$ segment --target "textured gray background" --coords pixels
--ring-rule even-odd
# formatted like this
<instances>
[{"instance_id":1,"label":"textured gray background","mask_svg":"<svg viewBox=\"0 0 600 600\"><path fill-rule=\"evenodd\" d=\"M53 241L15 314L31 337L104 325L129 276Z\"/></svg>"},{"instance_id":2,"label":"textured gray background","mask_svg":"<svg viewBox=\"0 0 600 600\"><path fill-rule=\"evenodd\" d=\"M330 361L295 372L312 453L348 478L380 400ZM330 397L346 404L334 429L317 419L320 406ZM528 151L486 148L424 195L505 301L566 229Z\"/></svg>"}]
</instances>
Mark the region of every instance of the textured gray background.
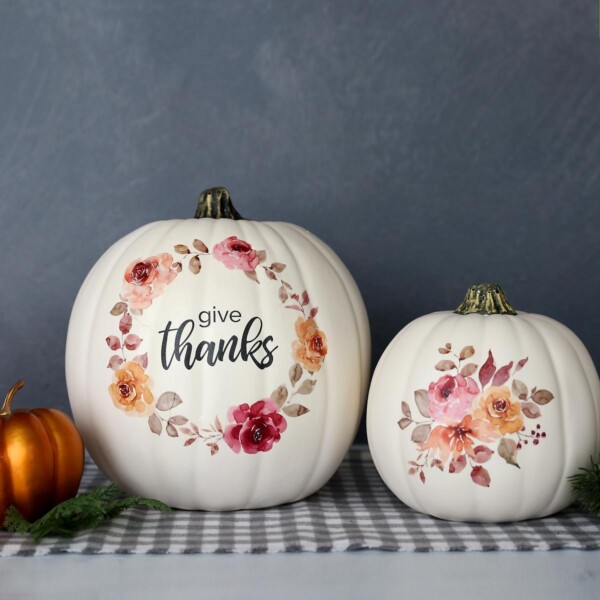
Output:
<instances>
[{"instance_id":1,"label":"textured gray background","mask_svg":"<svg viewBox=\"0 0 600 600\"><path fill-rule=\"evenodd\" d=\"M471 283L490 280L503 284L516 308L547 314L567 324L583 339L598 364L600 346L597 266L600 190L600 45L596 2L579 0L409 1L167 1L0 2L0 237L2 292L0 296L0 385L5 389L19 376L28 381L20 405L54 405L67 409L63 354L70 308L83 278L101 253L118 238L149 221L192 216L198 191L212 185L228 185L240 212L251 219L296 221L322 238L346 261L363 293L372 325L374 362L399 328L423 313L455 307Z\"/></svg>"}]
</instances>

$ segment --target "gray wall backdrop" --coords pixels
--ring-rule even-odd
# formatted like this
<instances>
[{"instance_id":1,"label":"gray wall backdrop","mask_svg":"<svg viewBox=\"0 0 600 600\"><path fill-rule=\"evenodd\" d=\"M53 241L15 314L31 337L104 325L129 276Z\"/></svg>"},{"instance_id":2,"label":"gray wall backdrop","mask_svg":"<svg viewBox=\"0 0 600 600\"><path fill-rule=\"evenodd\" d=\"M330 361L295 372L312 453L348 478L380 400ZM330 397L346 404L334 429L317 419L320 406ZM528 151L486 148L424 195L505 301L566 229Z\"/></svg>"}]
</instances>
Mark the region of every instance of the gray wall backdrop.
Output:
<instances>
[{"instance_id":1,"label":"gray wall backdrop","mask_svg":"<svg viewBox=\"0 0 600 600\"><path fill-rule=\"evenodd\" d=\"M516 308L551 315L576 331L598 362L600 150L600 43L595 0L386 1L344 0L89 1L11 2L0 3L0 238L2 291L0 295L0 385L5 389L19 376L28 383L20 398L22 406L53 405L67 409L63 351L71 304L88 270L112 242L149 221L192 216L199 190L214 185L228 185L242 215L253 219L290 221L303 225L331 245L352 271L363 293L372 325L374 362L400 327L424 313L456 307L470 283L492 280L503 284Z\"/></svg>"}]
</instances>

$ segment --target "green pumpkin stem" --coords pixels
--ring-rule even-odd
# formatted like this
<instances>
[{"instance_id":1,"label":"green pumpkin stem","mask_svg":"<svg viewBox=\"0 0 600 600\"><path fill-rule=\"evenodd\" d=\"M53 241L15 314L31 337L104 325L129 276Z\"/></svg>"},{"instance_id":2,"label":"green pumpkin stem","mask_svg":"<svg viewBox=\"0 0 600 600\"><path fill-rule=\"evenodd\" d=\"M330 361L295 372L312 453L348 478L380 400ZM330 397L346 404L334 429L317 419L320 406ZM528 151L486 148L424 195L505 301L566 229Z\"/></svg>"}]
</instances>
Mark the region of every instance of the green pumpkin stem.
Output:
<instances>
[{"instance_id":1,"label":"green pumpkin stem","mask_svg":"<svg viewBox=\"0 0 600 600\"><path fill-rule=\"evenodd\" d=\"M10 388L5 397L4 402L0 411L0 416L9 415L11 412L11 404L14 397L18 390L20 390L24 385L24 380L19 380Z\"/></svg>"},{"instance_id":2,"label":"green pumpkin stem","mask_svg":"<svg viewBox=\"0 0 600 600\"><path fill-rule=\"evenodd\" d=\"M498 314L517 315L517 311L514 308L508 301L504 292L500 286L496 284L478 284L470 287L463 301L460 305L454 312L462 315L477 313L487 315Z\"/></svg>"},{"instance_id":3,"label":"green pumpkin stem","mask_svg":"<svg viewBox=\"0 0 600 600\"><path fill-rule=\"evenodd\" d=\"M221 218L227 218L235 220L244 220L234 207L232 203L229 191L223 187L216 187L205 190L201 193L197 209L195 214L195 218L212 218L216 219Z\"/></svg>"}]
</instances>

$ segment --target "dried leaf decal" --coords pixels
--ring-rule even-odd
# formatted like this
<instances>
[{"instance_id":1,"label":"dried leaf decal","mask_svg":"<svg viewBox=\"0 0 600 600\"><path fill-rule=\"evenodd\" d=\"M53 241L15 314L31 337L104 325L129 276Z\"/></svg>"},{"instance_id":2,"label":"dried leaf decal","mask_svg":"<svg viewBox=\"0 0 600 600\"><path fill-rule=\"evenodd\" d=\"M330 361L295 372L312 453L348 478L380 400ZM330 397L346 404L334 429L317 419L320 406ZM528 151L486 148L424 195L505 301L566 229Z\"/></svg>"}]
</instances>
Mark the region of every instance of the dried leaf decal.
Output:
<instances>
[{"instance_id":1,"label":"dried leaf decal","mask_svg":"<svg viewBox=\"0 0 600 600\"><path fill-rule=\"evenodd\" d=\"M509 379L510 375L510 371L513 365L513 360L510 363L500 368L495 374L492 382L492 386L501 386Z\"/></svg>"},{"instance_id":2,"label":"dried leaf decal","mask_svg":"<svg viewBox=\"0 0 600 600\"><path fill-rule=\"evenodd\" d=\"M132 318L130 314L126 313L124 313L119 322L119 330L124 334L128 334L132 326Z\"/></svg>"},{"instance_id":3,"label":"dried leaf decal","mask_svg":"<svg viewBox=\"0 0 600 600\"><path fill-rule=\"evenodd\" d=\"M167 411L172 409L182 403L182 401L178 394L174 392L164 392L158 399L156 406L157 409L161 411Z\"/></svg>"},{"instance_id":4,"label":"dried leaf decal","mask_svg":"<svg viewBox=\"0 0 600 600\"><path fill-rule=\"evenodd\" d=\"M252 280L259 284L260 284L260 280L259 282L256 271L252 270L254 271L243 271L246 276L247 277Z\"/></svg>"},{"instance_id":5,"label":"dried leaf decal","mask_svg":"<svg viewBox=\"0 0 600 600\"><path fill-rule=\"evenodd\" d=\"M201 240L197 239L193 240L193 245L196 250L202 253L207 254L208 252L208 247Z\"/></svg>"},{"instance_id":6,"label":"dried leaf decal","mask_svg":"<svg viewBox=\"0 0 600 600\"><path fill-rule=\"evenodd\" d=\"M535 403L539 405L545 405L549 403L554 397L554 396L550 391L543 389L534 392L532 398Z\"/></svg>"},{"instance_id":7,"label":"dried leaf decal","mask_svg":"<svg viewBox=\"0 0 600 600\"><path fill-rule=\"evenodd\" d=\"M459 473L466 467L467 463L466 456L461 454L457 459L452 459L448 469L449 473Z\"/></svg>"},{"instance_id":8,"label":"dried leaf decal","mask_svg":"<svg viewBox=\"0 0 600 600\"><path fill-rule=\"evenodd\" d=\"M473 459L476 462L481 464L487 462L491 458L494 453L494 451L483 445L477 445L473 450L474 454Z\"/></svg>"},{"instance_id":9,"label":"dried leaf decal","mask_svg":"<svg viewBox=\"0 0 600 600\"><path fill-rule=\"evenodd\" d=\"M158 435L160 435L162 431L162 424L160 418L154 413L150 415L148 421L149 427L152 432Z\"/></svg>"},{"instance_id":10,"label":"dried leaf decal","mask_svg":"<svg viewBox=\"0 0 600 600\"><path fill-rule=\"evenodd\" d=\"M435 365L435 369L441 371L447 371L456 368L456 367L455 363L449 360L443 360L439 362Z\"/></svg>"},{"instance_id":11,"label":"dried leaf decal","mask_svg":"<svg viewBox=\"0 0 600 600\"><path fill-rule=\"evenodd\" d=\"M288 282L281 280L282 285L283 285L289 290L293 289L292 288L292 287Z\"/></svg>"},{"instance_id":12,"label":"dried leaf decal","mask_svg":"<svg viewBox=\"0 0 600 600\"><path fill-rule=\"evenodd\" d=\"M441 347L437 349L440 354L449 354L450 352L451 351L446 348Z\"/></svg>"},{"instance_id":13,"label":"dried leaf decal","mask_svg":"<svg viewBox=\"0 0 600 600\"><path fill-rule=\"evenodd\" d=\"M519 360L515 368L515 373L519 371L520 369L524 367L528 360L528 357L525 358L520 360Z\"/></svg>"},{"instance_id":14,"label":"dried leaf decal","mask_svg":"<svg viewBox=\"0 0 600 600\"><path fill-rule=\"evenodd\" d=\"M182 263L180 262L174 262L171 267L174 272L179 273L182 271Z\"/></svg>"},{"instance_id":15,"label":"dried leaf decal","mask_svg":"<svg viewBox=\"0 0 600 600\"><path fill-rule=\"evenodd\" d=\"M302 306L305 306L309 304L310 300L309 301L309 296L306 290L302 292L302 300L301 302Z\"/></svg>"},{"instance_id":16,"label":"dried leaf decal","mask_svg":"<svg viewBox=\"0 0 600 600\"><path fill-rule=\"evenodd\" d=\"M423 470L421 470L419 474L419 477L422 483L425 484L426 482L426 478L425 474Z\"/></svg>"},{"instance_id":17,"label":"dried leaf decal","mask_svg":"<svg viewBox=\"0 0 600 600\"><path fill-rule=\"evenodd\" d=\"M414 428L411 434L411 440L415 443L422 443L426 441L429 436L431 429L431 424L420 424Z\"/></svg>"},{"instance_id":18,"label":"dried leaf decal","mask_svg":"<svg viewBox=\"0 0 600 600\"><path fill-rule=\"evenodd\" d=\"M479 372L479 380L481 384L482 390L492 378L494 374L496 369L493 356L491 350L488 353L488 358L482 366Z\"/></svg>"},{"instance_id":19,"label":"dried leaf decal","mask_svg":"<svg viewBox=\"0 0 600 600\"><path fill-rule=\"evenodd\" d=\"M285 414L290 417L296 417L301 416L309 412L309 409L304 406L300 404L291 404L286 406L282 409Z\"/></svg>"},{"instance_id":20,"label":"dried leaf decal","mask_svg":"<svg viewBox=\"0 0 600 600\"><path fill-rule=\"evenodd\" d=\"M401 406L402 414L409 418L411 418L411 410L407 402L403 401L402 400Z\"/></svg>"},{"instance_id":21,"label":"dried leaf decal","mask_svg":"<svg viewBox=\"0 0 600 600\"><path fill-rule=\"evenodd\" d=\"M498 455L501 457L509 464L520 468L517 461L517 456L518 452L517 443L512 439L505 437L500 440L498 447Z\"/></svg>"},{"instance_id":22,"label":"dried leaf decal","mask_svg":"<svg viewBox=\"0 0 600 600\"><path fill-rule=\"evenodd\" d=\"M148 364L148 357L147 353L143 353L145 354L138 355L133 358L133 361L136 362L141 365L144 369L147 368Z\"/></svg>"},{"instance_id":23,"label":"dried leaf decal","mask_svg":"<svg viewBox=\"0 0 600 600\"><path fill-rule=\"evenodd\" d=\"M314 318L317 315L318 311L318 307L313 307L310 312L309 315L310 318Z\"/></svg>"},{"instance_id":24,"label":"dried leaf decal","mask_svg":"<svg viewBox=\"0 0 600 600\"><path fill-rule=\"evenodd\" d=\"M452 348L452 344L450 343L446 343L445 346L448 350L451 350Z\"/></svg>"},{"instance_id":25,"label":"dried leaf decal","mask_svg":"<svg viewBox=\"0 0 600 600\"><path fill-rule=\"evenodd\" d=\"M398 422L399 427L403 430L404 429L409 426L412 422L413 421L409 418L403 417Z\"/></svg>"},{"instance_id":26,"label":"dried leaf decal","mask_svg":"<svg viewBox=\"0 0 600 600\"><path fill-rule=\"evenodd\" d=\"M288 391L286 385L281 385L274 391L273 391L270 397L277 405L278 407L282 407L287 399L288 395Z\"/></svg>"},{"instance_id":27,"label":"dried leaf decal","mask_svg":"<svg viewBox=\"0 0 600 600\"><path fill-rule=\"evenodd\" d=\"M522 402L521 405L521 409L523 413L526 417L534 419L534 418L538 418L541 416L541 412L539 408L535 403L531 402Z\"/></svg>"},{"instance_id":28,"label":"dried leaf decal","mask_svg":"<svg viewBox=\"0 0 600 600\"><path fill-rule=\"evenodd\" d=\"M293 387L299 381L302 376L303 371L301 366L297 362L290 367L289 374L290 381Z\"/></svg>"},{"instance_id":29,"label":"dried leaf decal","mask_svg":"<svg viewBox=\"0 0 600 600\"><path fill-rule=\"evenodd\" d=\"M140 344L143 340L136 334L130 333L124 339L124 345L127 350L135 350Z\"/></svg>"},{"instance_id":30,"label":"dried leaf decal","mask_svg":"<svg viewBox=\"0 0 600 600\"><path fill-rule=\"evenodd\" d=\"M282 263L276 262L275 262L271 264L270 268L277 273L281 273L286 267L286 265Z\"/></svg>"},{"instance_id":31,"label":"dried leaf decal","mask_svg":"<svg viewBox=\"0 0 600 600\"><path fill-rule=\"evenodd\" d=\"M124 302L117 302L113 307L110 312L111 315L116 316L117 316L123 313L127 308L127 304Z\"/></svg>"},{"instance_id":32,"label":"dried leaf decal","mask_svg":"<svg viewBox=\"0 0 600 600\"><path fill-rule=\"evenodd\" d=\"M480 466L477 466L472 469L471 474L471 478L474 483L483 487L489 487L491 482L490 476L488 472L485 468Z\"/></svg>"},{"instance_id":33,"label":"dried leaf decal","mask_svg":"<svg viewBox=\"0 0 600 600\"><path fill-rule=\"evenodd\" d=\"M474 355L475 351L473 346L465 346L461 351L459 356L460 360L463 360L471 357Z\"/></svg>"},{"instance_id":34,"label":"dried leaf decal","mask_svg":"<svg viewBox=\"0 0 600 600\"><path fill-rule=\"evenodd\" d=\"M198 255L194 255L190 260L188 266L190 271L194 274L198 274L201 270L201 263L200 259Z\"/></svg>"},{"instance_id":35,"label":"dried leaf decal","mask_svg":"<svg viewBox=\"0 0 600 600\"><path fill-rule=\"evenodd\" d=\"M312 393L313 390L317 382L316 380L305 380L301 385L296 392L296 393L304 395Z\"/></svg>"},{"instance_id":36,"label":"dried leaf decal","mask_svg":"<svg viewBox=\"0 0 600 600\"><path fill-rule=\"evenodd\" d=\"M108 364L107 367L112 369L115 370L124 362L124 360L121 356L117 355L113 355L110 359Z\"/></svg>"},{"instance_id":37,"label":"dried leaf decal","mask_svg":"<svg viewBox=\"0 0 600 600\"><path fill-rule=\"evenodd\" d=\"M121 348L121 344L119 338L113 335L106 337L106 342L108 346L111 350L115 351Z\"/></svg>"},{"instance_id":38,"label":"dried leaf decal","mask_svg":"<svg viewBox=\"0 0 600 600\"><path fill-rule=\"evenodd\" d=\"M528 389L526 385L520 380L514 379L512 383L512 394L517 397L521 400L526 400L528 393Z\"/></svg>"},{"instance_id":39,"label":"dried leaf decal","mask_svg":"<svg viewBox=\"0 0 600 600\"><path fill-rule=\"evenodd\" d=\"M460 373L461 375L465 377L469 377L474 374L477 369L478 365L474 363L468 363L461 368Z\"/></svg>"},{"instance_id":40,"label":"dried leaf decal","mask_svg":"<svg viewBox=\"0 0 600 600\"><path fill-rule=\"evenodd\" d=\"M277 280L277 278L274 272L270 270L267 269L265 272L268 279L273 280Z\"/></svg>"},{"instance_id":41,"label":"dried leaf decal","mask_svg":"<svg viewBox=\"0 0 600 600\"><path fill-rule=\"evenodd\" d=\"M181 254L189 254L190 252L189 248L186 245L182 244L178 244L174 246L174 248L175 252Z\"/></svg>"},{"instance_id":42,"label":"dried leaf decal","mask_svg":"<svg viewBox=\"0 0 600 600\"><path fill-rule=\"evenodd\" d=\"M185 441L184 446L189 446L195 442L199 438L194 437L190 437Z\"/></svg>"},{"instance_id":43,"label":"dried leaf decal","mask_svg":"<svg viewBox=\"0 0 600 600\"><path fill-rule=\"evenodd\" d=\"M259 259L259 263L261 263L265 261L266 259L266 251L264 250L261 250L257 251L257 256Z\"/></svg>"},{"instance_id":44,"label":"dried leaf decal","mask_svg":"<svg viewBox=\"0 0 600 600\"><path fill-rule=\"evenodd\" d=\"M415 402L419 411L421 415L427 418L430 418L429 407L429 398L428 391L423 389L414 391Z\"/></svg>"},{"instance_id":45,"label":"dried leaf decal","mask_svg":"<svg viewBox=\"0 0 600 600\"><path fill-rule=\"evenodd\" d=\"M176 415L169 418L168 423L179 426L186 424L189 420L187 418L181 415Z\"/></svg>"},{"instance_id":46,"label":"dried leaf decal","mask_svg":"<svg viewBox=\"0 0 600 600\"><path fill-rule=\"evenodd\" d=\"M442 471L445 469L441 460L436 458L437 459L433 459L430 464L431 467L435 467Z\"/></svg>"},{"instance_id":47,"label":"dried leaf decal","mask_svg":"<svg viewBox=\"0 0 600 600\"><path fill-rule=\"evenodd\" d=\"M166 431L169 436L172 437L178 437L178 432L174 425L170 422L168 422L166 427Z\"/></svg>"},{"instance_id":48,"label":"dried leaf decal","mask_svg":"<svg viewBox=\"0 0 600 600\"><path fill-rule=\"evenodd\" d=\"M286 288L282 285L279 289L278 294L280 300L283 304L288 298L288 294Z\"/></svg>"}]
</instances>

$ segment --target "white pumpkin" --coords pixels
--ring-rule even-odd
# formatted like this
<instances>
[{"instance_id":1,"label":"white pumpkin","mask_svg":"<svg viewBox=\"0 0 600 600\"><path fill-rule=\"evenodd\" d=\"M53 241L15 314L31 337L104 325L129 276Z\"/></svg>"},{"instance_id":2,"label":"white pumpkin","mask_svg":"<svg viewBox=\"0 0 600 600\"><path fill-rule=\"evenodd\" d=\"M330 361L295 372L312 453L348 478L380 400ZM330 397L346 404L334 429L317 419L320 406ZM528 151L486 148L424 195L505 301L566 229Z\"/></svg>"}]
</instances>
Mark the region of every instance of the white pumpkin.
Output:
<instances>
[{"instance_id":1,"label":"white pumpkin","mask_svg":"<svg viewBox=\"0 0 600 600\"><path fill-rule=\"evenodd\" d=\"M441 518L464 521L501 522L547 516L568 506L572 500L568 478L598 454L600 437L600 389L597 372L583 344L568 328L547 317L513 311L499 286L485 284L471 287L462 305L454 312L438 312L418 318L398 333L379 361L371 385L367 408L367 431L370 450L381 477L396 496L413 509Z\"/></svg>"},{"instance_id":2,"label":"white pumpkin","mask_svg":"<svg viewBox=\"0 0 600 600\"><path fill-rule=\"evenodd\" d=\"M356 434L367 390L370 358L370 336L364 304L353 279L334 252L314 236L294 224L242 221L223 187L203 192L196 219L164 221L146 225L117 242L102 256L86 278L73 307L66 349L66 373L71 408L90 454L103 472L128 492L159 499L177 508L220 510L264 507L295 501L316 492L335 472Z\"/></svg>"}]
</instances>

